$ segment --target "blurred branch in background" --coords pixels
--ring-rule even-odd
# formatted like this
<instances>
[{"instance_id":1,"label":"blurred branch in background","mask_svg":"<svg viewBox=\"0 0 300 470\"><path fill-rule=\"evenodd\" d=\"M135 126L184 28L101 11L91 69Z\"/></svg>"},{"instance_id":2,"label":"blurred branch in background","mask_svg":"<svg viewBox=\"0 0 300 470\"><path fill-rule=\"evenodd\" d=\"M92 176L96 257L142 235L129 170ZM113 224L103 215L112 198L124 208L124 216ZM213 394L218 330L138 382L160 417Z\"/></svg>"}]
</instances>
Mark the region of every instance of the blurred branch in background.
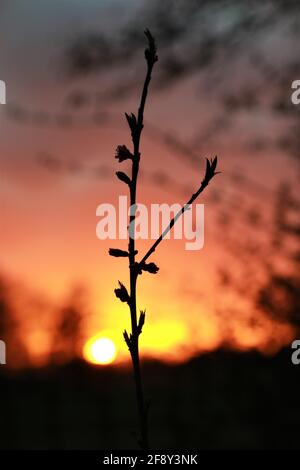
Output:
<instances>
[{"instance_id":1,"label":"blurred branch in background","mask_svg":"<svg viewBox=\"0 0 300 470\"><path fill-rule=\"evenodd\" d=\"M83 324L87 322L89 314L87 310L87 294L83 287L75 287L72 291L64 306L58 308L57 314L55 318L56 323L53 328L52 343L50 349L51 358L50 361L54 363L65 363L82 357L82 347L84 343L84 331Z\"/></svg>"}]
</instances>

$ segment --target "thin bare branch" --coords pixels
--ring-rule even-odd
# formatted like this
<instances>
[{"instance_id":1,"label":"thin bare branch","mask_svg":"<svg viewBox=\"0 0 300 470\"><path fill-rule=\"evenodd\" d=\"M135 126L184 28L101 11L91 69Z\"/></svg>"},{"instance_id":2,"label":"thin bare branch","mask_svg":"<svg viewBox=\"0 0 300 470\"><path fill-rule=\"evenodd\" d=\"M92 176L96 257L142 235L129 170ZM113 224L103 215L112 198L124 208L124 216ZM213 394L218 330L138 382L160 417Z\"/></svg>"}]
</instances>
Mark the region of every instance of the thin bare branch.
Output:
<instances>
[{"instance_id":1,"label":"thin bare branch","mask_svg":"<svg viewBox=\"0 0 300 470\"><path fill-rule=\"evenodd\" d=\"M170 231L175 224L178 219L183 215L185 211L189 209L192 204L199 196L204 190L207 186L212 178L220 172L215 172L217 165L217 157L215 157L214 160L210 161L207 158L207 163L205 176L198 190L193 194L189 200L177 213L171 220L169 224L150 248L138 264L142 266L156 249L161 242Z\"/></svg>"}]
</instances>

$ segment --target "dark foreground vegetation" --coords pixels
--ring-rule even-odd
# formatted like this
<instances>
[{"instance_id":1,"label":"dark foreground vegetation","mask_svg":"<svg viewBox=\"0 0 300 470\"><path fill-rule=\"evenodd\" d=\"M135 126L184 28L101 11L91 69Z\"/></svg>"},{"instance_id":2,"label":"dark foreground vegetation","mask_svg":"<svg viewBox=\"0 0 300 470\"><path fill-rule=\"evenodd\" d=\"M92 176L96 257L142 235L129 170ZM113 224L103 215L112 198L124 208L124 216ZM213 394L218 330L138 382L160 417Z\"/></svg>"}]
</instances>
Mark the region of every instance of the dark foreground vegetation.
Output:
<instances>
[{"instance_id":1,"label":"dark foreground vegetation","mask_svg":"<svg viewBox=\"0 0 300 470\"><path fill-rule=\"evenodd\" d=\"M285 350L273 357L265 357L255 352L239 353L219 351L196 358L183 365L169 366L155 362L145 363L147 391L152 398L150 413L151 447L181 449L298 448L300 443L300 403L299 399L300 381L300 367L291 363L291 350ZM98 368L77 361L61 367L22 371L14 374L1 365L0 372L1 422L0 431L0 449L132 449L136 447L137 420L132 417L133 397L133 382L130 370L112 367Z\"/></svg>"}]
</instances>

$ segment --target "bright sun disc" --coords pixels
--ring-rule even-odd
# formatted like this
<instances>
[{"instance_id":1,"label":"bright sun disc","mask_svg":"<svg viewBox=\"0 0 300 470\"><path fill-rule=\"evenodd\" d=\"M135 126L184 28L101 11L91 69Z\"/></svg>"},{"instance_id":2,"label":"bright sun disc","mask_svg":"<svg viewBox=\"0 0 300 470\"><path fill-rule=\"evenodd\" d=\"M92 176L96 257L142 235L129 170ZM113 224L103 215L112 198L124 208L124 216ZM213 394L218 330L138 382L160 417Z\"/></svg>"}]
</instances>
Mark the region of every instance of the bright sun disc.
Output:
<instances>
[{"instance_id":1,"label":"bright sun disc","mask_svg":"<svg viewBox=\"0 0 300 470\"><path fill-rule=\"evenodd\" d=\"M96 338L92 338L88 340L84 347L83 352L85 359L90 362L94 364L101 364L103 365L112 363L116 357L116 348L114 343L111 339L104 337L100 337Z\"/></svg>"}]
</instances>

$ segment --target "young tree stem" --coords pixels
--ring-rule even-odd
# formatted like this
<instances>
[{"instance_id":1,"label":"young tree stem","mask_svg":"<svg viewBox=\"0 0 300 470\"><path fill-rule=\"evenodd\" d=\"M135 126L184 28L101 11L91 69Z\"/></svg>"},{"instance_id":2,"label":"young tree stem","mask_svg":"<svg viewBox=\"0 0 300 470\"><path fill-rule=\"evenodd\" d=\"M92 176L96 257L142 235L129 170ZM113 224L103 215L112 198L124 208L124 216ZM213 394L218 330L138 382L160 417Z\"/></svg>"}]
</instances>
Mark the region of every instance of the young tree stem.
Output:
<instances>
[{"instance_id":1,"label":"young tree stem","mask_svg":"<svg viewBox=\"0 0 300 470\"><path fill-rule=\"evenodd\" d=\"M132 334L131 353L134 375L138 410L140 426L140 445L143 450L147 451L149 447L147 409L144 397L140 363L139 348L139 334L137 320L136 290L137 276L135 261L135 237L136 197L137 181L139 169L140 153L140 139L143 127L143 119L145 106L152 70L154 64L148 62L147 72L142 92L140 104L138 111L137 128L136 133L132 134L132 138L134 151L133 157L131 183L130 190L130 205L132 209L130 217L131 236L129 236L129 244L128 248L129 256L130 282L130 306Z\"/></svg>"},{"instance_id":2,"label":"young tree stem","mask_svg":"<svg viewBox=\"0 0 300 470\"><path fill-rule=\"evenodd\" d=\"M135 384L140 428L140 436L139 443L143 451L149 450L148 423L148 411L144 396L141 372L141 368L139 352L139 339L145 319L145 312L141 312L138 321L137 314L137 300L136 295L138 275L144 270L155 274L159 268L153 263L146 266L145 262L155 250L159 244L172 228L176 222L191 205L202 192L216 174L217 157L210 161L206 159L206 171L205 176L198 190L194 193L186 204L181 208L142 259L140 263L136 262L135 235L136 203L137 181L139 172L140 152L140 141L144 123L144 113L153 66L157 60L155 41L149 30L145 30L145 34L148 40L148 47L145 51L145 56L147 64L147 71L142 91L137 117L133 114L126 116L131 132L133 147L133 154L124 146L117 147L124 153L118 155L120 161L126 160L130 158L132 162L131 179L125 174L121 172L117 172L117 176L130 187L130 211L128 231L129 235L128 248L128 253L121 250L113 250L112 256L120 256L120 251L122 255L128 256L129 260L130 284L130 292L129 295L124 285L119 281L120 288L115 290L116 296L123 302L127 302L130 308L131 324L131 332L130 337L125 329L124 334L124 338L131 354Z\"/></svg>"}]
</instances>

